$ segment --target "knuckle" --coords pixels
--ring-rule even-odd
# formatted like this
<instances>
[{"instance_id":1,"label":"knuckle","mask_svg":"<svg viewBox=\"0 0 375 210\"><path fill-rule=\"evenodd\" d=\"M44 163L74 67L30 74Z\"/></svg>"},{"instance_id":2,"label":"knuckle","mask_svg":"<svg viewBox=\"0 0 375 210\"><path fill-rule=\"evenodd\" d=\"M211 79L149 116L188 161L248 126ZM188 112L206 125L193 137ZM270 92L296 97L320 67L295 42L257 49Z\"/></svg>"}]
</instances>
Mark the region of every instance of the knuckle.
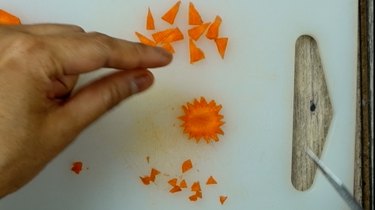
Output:
<instances>
[{"instance_id":1,"label":"knuckle","mask_svg":"<svg viewBox=\"0 0 375 210\"><path fill-rule=\"evenodd\" d=\"M125 97L124 90L123 92L117 83L110 83L107 88L108 88L107 91L103 92L102 96L104 105L105 106L107 110L109 110L111 109L122 101Z\"/></svg>"}]
</instances>

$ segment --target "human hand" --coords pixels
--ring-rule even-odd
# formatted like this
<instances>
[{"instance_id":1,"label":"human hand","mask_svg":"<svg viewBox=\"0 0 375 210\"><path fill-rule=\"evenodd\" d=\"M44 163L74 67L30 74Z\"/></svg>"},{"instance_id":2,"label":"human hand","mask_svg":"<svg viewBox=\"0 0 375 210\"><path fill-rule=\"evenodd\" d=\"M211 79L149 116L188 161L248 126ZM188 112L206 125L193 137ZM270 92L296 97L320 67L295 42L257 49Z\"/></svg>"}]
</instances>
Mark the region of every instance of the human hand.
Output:
<instances>
[{"instance_id":1,"label":"human hand","mask_svg":"<svg viewBox=\"0 0 375 210\"><path fill-rule=\"evenodd\" d=\"M153 76L147 68L158 67L166 65L172 60L171 55L162 49L117 39L98 33L86 33L80 27L68 25L42 24L44 25L29 25L0 27L0 193L0 198L18 189L32 179L53 158L75 139L83 129L110 109L129 96L147 89L153 83ZM87 85L71 95L80 74L96 70L102 67L114 68L119 70Z\"/></svg>"}]
</instances>

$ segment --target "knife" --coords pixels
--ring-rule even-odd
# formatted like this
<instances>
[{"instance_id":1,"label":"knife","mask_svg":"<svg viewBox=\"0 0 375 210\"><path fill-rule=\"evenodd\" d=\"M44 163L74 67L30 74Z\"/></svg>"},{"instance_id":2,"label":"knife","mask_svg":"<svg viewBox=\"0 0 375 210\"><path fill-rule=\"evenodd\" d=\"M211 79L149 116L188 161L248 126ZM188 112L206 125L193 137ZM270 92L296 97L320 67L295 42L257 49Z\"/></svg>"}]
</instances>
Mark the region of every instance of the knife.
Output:
<instances>
[{"instance_id":1,"label":"knife","mask_svg":"<svg viewBox=\"0 0 375 210\"><path fill-rule=\"evenodd\" d=\"M317 166L328 180L329 182L339 194L346 202L352 210L362 210L362 208L359 203L358 203L354 197L340 179L326 166L323 163L311 150L307 148L305 151L310 158Z\"/></svg>"}]
</instances>

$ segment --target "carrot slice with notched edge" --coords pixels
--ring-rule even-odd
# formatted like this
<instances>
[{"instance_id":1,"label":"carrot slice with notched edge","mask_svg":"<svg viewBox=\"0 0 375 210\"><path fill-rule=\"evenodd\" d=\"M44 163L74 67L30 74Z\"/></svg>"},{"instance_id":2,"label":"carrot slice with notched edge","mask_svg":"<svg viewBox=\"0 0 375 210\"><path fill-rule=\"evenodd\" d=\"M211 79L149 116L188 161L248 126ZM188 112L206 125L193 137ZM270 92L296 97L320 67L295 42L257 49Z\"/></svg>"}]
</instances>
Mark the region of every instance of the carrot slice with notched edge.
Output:
<instances>
[{"instance_id":1,"label":"carrot slice with notched edge","mask_svg":"<svg viewBox=\"0 0 375 210\"><path fill-rule=\"evenodd\" d=\"M189 158L188 160L185 160L182 165L181 167L182 169L182 173L184 173L189 170L193 167L192 162Z\"/></svg>"},{"instance_id":2,"label":"carrot slice with notched edge","mask_svg":"<svg viewBox=\"0 0 375 210\"><path fill-rule=\"evenodd\" d=\"M203 24L203 21L200 14L197 10L192 2L190 2L189 5L189 25L199 25Z\"/></svg>"},{"instance_id":3,"label":"carrot slice with notched edge","mask_svg":"<svg viewBox=\"0 0 375 210\"><path fill-rule=\"evenodd\" d=\"M221 196L220 195L219 200L222 206L224 204L228 197L226 196Z\"/></svg>"},{"instance_id":4,"label":"carrot slice with notched edge","mask_svg":"<svg viewBox=\"0 0 375 210\"><path fill-rule=\"evenodd\" d=\"M154 30L155 28L154 19L152 14L150 8L148 8L147 16L146 21L147 19L146 24L146 29L149 30Z\"/></svg>"},{"instance_id":5,"label":"carrot slice with notched edge","mask_svg":"<svg viewBox=\"0 0 375 210\"><path fill-rule=\"evenodd\" d=\"M205 58L204 52L199 48L196 45L192 39L190 39L189 42L190 61L191 65L192 64Z\"/></svg>"},{"instance_id":6,"label":"carrot slice with notched edge","mask_svg":"<svg viewBox=\"0 0 375 210\"><path fill-rule=\"evenodd\" d=\"M206 184L207 185L212 185L217 184L217 181L212 177L214 176L210 176L207 181Z\"/></svg>"},{"instance_id":7,"label":"carrot slice with notched edge","mask_svg":"<svg viewBox=\"0 0 375 210\"><path fill-rule=\"evenodd\" d=\"M211 23L206 23L202 24L198 26L192 28L188 30L188 34L190 38L196 41L197 41L206 30L210 24Z\"/></svg>"},{"instance_id":8,"label":"carrot slice with notched edge","mask_svg":"<svg viewBox=\"0 0 375 210\"><path fill-rule=\"evenodd\" d=\"M169 43L177 41L182 40L184 37L182 33L178 27L177 28L165 29L167 30L160 31L152 34L153 38L154 39L156 43L163 43L167 42Z\"/></svg>"},{"instance_id":9,"label":"carrot slice with notched edge","mask_svg":"<svg viewBox=\"0 0 375 210\"><path fill-rule=\"evenodd\" d=\"M227 46L228 40L228 38L226 37L222 37L224 38L219 38L215 39L215 42L219 53L222 59L224 59L225 54Z\"/></svg>"},{"instance_id":10,"label":"carrot slice with notched edge","mask_svg":"<svg viewBox=\"0 0 375 210\"><path fill-rule=\"evenodd\" d=\"M209 27L207 31L206 36L209 39L214 39L218 38L219 34L220 24L221 26L222 20L220 16L216 16L214 21Z\"/></svg>"},{"instance_id":11,"label":"carrot slice with notched edge","mask_svg":"<svg viewBox=\"0 0 375 210\"><path fill-rule=\"evenodd\" d=\"M8 12L4 10L0 9L0 25L17 25L21 24L21 23L20 19L12 14L11 14Z\"/></svg>"},{"instance_id":12,"label":"carrot slice with notched edge","mask_svg":"<svg viewBox=\"0 0 375 210\"><path fill-rule=\"evenodd\" d=\"M181 6L181 1L179 1L173 5L162 17L162 19L170 24L173 24L175 20L177 14L179 10L180 4Z\"/></svg>"},{"instance_id":13,"label":"carrot slice with notched edge","mask_svg":"<svg viewBox=\"0 0 375 210\"><path fill-rule=\"evenodd\" d=\"M156 43L150 39L138 32L135 32L135 33L138 38L140 42L146 45L152 46L156 46Z\"/></svg>"}]
</instances>

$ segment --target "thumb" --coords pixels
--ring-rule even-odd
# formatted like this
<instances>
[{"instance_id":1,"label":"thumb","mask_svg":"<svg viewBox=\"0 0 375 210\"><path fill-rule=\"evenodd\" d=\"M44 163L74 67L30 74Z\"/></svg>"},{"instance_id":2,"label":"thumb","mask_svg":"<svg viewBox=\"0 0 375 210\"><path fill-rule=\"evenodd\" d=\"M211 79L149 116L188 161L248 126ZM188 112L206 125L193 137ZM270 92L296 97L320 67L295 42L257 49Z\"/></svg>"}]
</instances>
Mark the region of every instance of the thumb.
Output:
<instances>
[{"instance_id":1,"label":"thumb","mask_svg":"<svg viewBox=\"0 0 375 210\"><path fill-rule=\"evenodd\" d=\"M60 127L68 128L67 132L76 135L86 127L106 112L121 102L121 101L134 94L143 91L152 85L154 78L151 72L147 70L133 70L131 71L121 71L111 74L96 81L81 89L65 104L58 110L57 117L57 122L63 123Z\"/></svg>"}]
</instances>

